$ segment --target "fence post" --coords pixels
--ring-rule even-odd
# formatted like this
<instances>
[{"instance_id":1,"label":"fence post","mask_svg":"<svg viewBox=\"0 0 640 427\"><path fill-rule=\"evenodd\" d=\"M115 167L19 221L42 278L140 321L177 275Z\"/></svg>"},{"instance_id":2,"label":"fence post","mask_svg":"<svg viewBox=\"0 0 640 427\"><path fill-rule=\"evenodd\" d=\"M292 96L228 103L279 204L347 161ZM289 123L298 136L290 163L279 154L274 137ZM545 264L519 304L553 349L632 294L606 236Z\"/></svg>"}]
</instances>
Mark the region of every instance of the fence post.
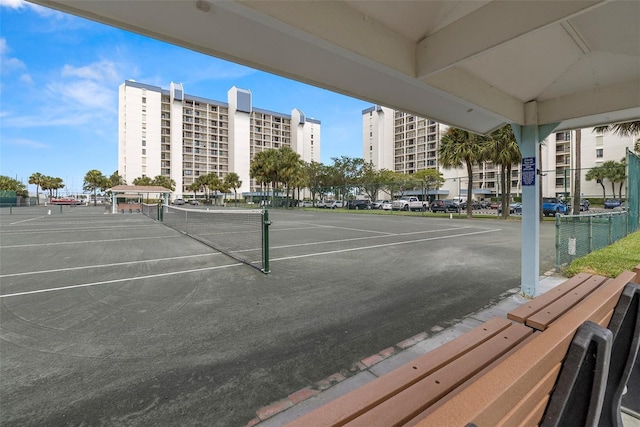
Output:
<instances>
[{"instance_id":1,"label":"fence post","mask_svg":"<svg viewBox=\"0 0 640 427\"><path fill-rule=\"evenodd\" d=\"M608 243L609 245L613 243L613 218L612 214L609 214L608 219Z\"/></svg>"},{"instance_id":2,"label":"fence post","mask_svg":"<svg viewBox=\"0 0 640 427\"><path fill-rule=\"evenodd\" d=\"M555 217L555 240L556 262L556 268L560 268L561 264L561 258L562 258L561 254L562 248L561 249L560 227L560 218L557 214Z\"/></svg>"},{"instance_id":3,"label":"fence post","mask_svg":"<svg viewBox=\"0 0 640 427\"><path fill-rule=\"evenodd\" d=\"M593 218L590 214L587 222L590 226L587 228L589 235L588 233L587 239L589 243L589 253L593 252Z\"/></svg>"},{"instance_id":4,"label":"fence post","mask_svg":"<svg viewBox=\"0 0 640 427\"><path fill-rule=\"evenodd\" d=\"M263 213L263 272L267 274L270 273L269 262L269 226L271 225L271 221L269 219L268 210L264 208Z\"/></svg>"}]
</instances>

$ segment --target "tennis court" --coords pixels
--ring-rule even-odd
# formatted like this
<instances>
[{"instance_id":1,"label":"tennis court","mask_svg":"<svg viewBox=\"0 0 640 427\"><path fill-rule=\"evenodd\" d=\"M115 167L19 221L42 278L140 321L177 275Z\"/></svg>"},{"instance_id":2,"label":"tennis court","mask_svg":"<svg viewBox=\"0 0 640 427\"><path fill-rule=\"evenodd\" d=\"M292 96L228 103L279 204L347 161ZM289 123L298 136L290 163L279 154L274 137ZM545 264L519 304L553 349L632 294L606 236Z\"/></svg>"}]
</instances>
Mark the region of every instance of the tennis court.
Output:
<instances>
[{"instance_id":1,"label":"tennis court","mask_svg":"<svg viewBox=\"0 0 640 427\"><path fill-rule=\"evenodd\" d=\"M349 368L360 360L423 331L446 326L491 303L520 284L520 223L516 221L474 221L310 211L270 211L271 274L265 274L139 213L107 215L103 207L72 207L49 215L44 207L15 213L0 212L0 357L1 361L0 424L9 425L109 424L114 425L244 425L255 416L256 410L335 373L349 374ZM546 269L553 267L553 225L542 224L541 263Z\"/></svg>"}]
</instances>

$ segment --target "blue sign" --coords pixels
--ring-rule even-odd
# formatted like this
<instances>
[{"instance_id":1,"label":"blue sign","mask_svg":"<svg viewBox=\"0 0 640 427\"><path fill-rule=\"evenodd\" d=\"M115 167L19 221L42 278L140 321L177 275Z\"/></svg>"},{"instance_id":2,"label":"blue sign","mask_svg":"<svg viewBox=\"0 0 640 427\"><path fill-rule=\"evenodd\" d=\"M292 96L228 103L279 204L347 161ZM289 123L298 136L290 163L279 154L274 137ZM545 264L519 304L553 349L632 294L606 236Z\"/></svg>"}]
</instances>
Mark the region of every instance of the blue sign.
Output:
<instances>
[{"instance_id":1,"label":"blue sign","mask_svg":"<svg viewBox=\"0 0 640 427\"><path fill-rule=\"evenodd\" d=\"M535 161L535 157L522 157L522 186L535 186L536 168Z\"/></svg>"}]
</instances>

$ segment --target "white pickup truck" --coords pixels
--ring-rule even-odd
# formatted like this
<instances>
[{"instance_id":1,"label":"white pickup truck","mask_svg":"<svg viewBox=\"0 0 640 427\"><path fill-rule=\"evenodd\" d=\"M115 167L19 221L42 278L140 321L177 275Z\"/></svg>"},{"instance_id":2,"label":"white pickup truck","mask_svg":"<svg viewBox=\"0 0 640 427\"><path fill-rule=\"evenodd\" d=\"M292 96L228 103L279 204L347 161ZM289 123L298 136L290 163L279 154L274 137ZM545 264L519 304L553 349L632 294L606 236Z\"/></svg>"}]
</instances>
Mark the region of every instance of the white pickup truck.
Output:
<instances>
[{"instance_id":1,"label":"white pickup truck","mask_svg":"<svg viewBox=\"0 0 640 427\"><path fill-rule=\"evenodd\" d=\"M424 202L418 199L418 197L412 196L406 196L399 199L393 201L393 210L416 211L424 211L428 210L428 204L425 200Z\"/></svg>"}]
</instances>

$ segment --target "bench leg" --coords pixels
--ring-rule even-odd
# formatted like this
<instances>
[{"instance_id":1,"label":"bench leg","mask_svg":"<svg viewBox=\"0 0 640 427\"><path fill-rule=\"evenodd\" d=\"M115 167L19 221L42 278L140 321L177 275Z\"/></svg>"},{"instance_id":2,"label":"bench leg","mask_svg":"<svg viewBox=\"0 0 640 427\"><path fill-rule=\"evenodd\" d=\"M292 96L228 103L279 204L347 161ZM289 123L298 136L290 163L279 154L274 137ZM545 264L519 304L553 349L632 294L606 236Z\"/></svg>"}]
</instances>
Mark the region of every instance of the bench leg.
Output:
<instances>
[{"instance_id":1,"label":"bench leg","mask_svg":"<svg viewBox=\"0 0 640 427\"><path fill-rule=\"evenodd\" d=\"M629 282L625 287L616 306L608 328L612 332L614 337L610 364L602 412L599 425L604 427L611 426L622 426L621 412L621 406L626 408L626 412L640 413L640 372L640 368L636 362L640 343L640 286ZM625 386L627 386L627 393L623 396Z\"/></svg>"},{"instance_id":2,"label":"bench leg","mask_svg":"<svg viewBox=\"0 0 640 427\"><path fill-rule=\"evenodd\" d=\"M600 417L604 397L613 340L613 334L609 330L587 320L578 330L573 339L563 364L542 421L541 426L551 426L558 427L570 425L583 426L596 426Z\"/></svg>"}]
</instances>

